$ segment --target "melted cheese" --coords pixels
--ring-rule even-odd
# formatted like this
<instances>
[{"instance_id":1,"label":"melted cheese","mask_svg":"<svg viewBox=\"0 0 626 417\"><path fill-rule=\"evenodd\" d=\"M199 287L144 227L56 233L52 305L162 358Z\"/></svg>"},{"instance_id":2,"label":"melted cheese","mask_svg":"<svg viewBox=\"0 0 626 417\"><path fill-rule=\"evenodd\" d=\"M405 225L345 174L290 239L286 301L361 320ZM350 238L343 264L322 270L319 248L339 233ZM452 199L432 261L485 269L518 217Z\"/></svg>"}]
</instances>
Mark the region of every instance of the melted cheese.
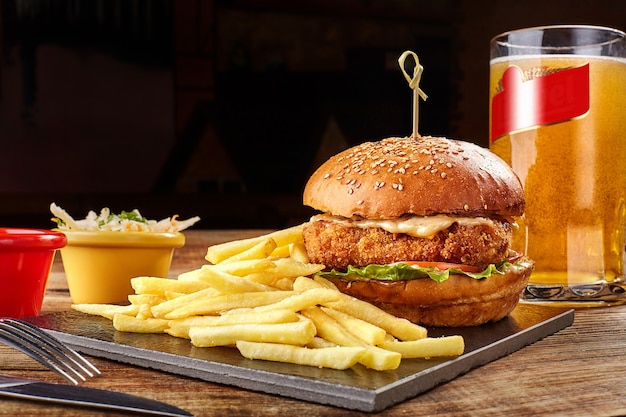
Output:
<instances>
[{"instance_id":1,"label":"melted cheese","mask_svg":"<svg viewBox=\"0 0 626 417\"><path fill-rule=\"evenodd\" d=\"M431 238L440 231L448 228L455 223L472 226L485 224L489 225L493 225L493 221L489 218L477 217L458 217L445 215L423 216L412 216L404 218L381 220L353 220L331 215L322 214L311 217L311 221L325 221L338 223L347 226L366 228L377 227L391 233L403 233L414 237L427 238Z\"/></svg>"}]
</instances>

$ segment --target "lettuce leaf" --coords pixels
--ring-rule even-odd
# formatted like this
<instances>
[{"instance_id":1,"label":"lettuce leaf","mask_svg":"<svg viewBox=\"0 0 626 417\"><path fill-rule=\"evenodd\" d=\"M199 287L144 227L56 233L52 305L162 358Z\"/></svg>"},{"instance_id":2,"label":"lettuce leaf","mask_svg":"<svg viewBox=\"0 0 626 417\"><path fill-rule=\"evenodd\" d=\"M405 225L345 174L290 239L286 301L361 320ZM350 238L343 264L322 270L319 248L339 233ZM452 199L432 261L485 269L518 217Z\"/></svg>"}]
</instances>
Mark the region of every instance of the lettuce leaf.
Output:
<instances>
[{"instance_id":1,"label":"lettuce leaf","mask_svg":"<svg viewBox=\"0 0 626 417\"><path fill-rule=\"evenodd\" d=\"M429 278L441 283L447 280L451 274L457 275L460 274L476 279L481 279L486 278L494 274L505 274L497 268L509 263L506 261L497 266L493 264L488 265L481 273L473 273L467 272L454 268L443 270L433 267L422 267L412 266L402 263L386 265L371 264L361 268L349 266L346 272L342 272L333 270L315 274L322 277L330 277L343 278L349 280L357 280L366 281L371 280L396 281Z\"/></svg>"}]
</instances>

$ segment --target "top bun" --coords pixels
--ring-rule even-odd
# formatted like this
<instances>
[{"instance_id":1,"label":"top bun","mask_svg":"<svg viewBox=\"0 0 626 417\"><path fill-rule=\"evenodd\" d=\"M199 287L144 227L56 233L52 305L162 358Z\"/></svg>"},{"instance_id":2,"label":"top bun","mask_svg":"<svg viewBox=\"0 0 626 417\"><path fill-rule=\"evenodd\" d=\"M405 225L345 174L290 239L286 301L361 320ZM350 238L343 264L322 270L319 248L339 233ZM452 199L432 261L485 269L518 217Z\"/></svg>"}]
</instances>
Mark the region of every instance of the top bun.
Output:
<instances>
[{"instance_id":1,"label":"top bun","mask_svg":"<svg viewBox=\"0 0 626 417\"><path fill-rule=\"evenodd\" d=\"M318 168L309 179L303 193L304 204L326 213L347 217L357 216L369 219L393 219L405 215L427 216L437 214L445 214L469 216L519 216L523 214L525 202L521 182L506 162L488 150L468 142L436 137L412 137L408 138L389 138L375 142L367 142L348 149L332 157Z\"/></svg>"}]
</instances>

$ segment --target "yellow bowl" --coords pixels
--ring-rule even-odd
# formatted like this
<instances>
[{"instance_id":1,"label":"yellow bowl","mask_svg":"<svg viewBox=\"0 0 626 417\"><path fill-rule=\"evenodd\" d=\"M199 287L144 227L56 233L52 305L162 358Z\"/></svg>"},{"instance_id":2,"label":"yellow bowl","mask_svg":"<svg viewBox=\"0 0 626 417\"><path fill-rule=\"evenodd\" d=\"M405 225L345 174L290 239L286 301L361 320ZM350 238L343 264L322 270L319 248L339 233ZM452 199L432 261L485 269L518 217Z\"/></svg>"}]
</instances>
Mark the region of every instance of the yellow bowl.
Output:
<instances>
[{"instance_id":1,"label":"yellow bowl","mask_svg":"<svg viewBox=\"0 0 626 417\"><path fill-rule=\"evenodd\" d=\"M134 293L130 282L131 278L139 276L167 277L175 249L184 246L185 236L181 233L135 232L95 231L80 231L62 230L67 237L67 246L61 249L61 256L69 287L71 298L74 303L114 303L126 301L129 294Z\"/></svg>"}]
</instances>

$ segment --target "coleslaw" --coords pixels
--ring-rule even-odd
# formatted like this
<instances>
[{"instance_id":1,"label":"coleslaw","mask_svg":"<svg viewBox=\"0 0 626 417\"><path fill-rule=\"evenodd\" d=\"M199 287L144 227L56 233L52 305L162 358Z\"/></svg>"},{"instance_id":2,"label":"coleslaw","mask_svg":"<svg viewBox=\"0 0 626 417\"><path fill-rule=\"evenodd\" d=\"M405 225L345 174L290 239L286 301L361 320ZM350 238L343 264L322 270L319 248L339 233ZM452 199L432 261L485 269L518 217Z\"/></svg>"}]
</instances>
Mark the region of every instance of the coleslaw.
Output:
<instances>
[{"instance_id":1,"label":"coleslaw","mask_svg":"<svg viewBox=\"0 0 626 417\"><path fill-rule=\"evenodd\" d=\"M178 214L158 221L154 220L149 220L141 215L140 211L136 209L129 211L123 211L118 214L111 213L109 207L102 208L99 214L94 211L89 211L87 215L84 219L76 220L65 210L60 207L53 202L50 206L50 211L55 217L50 220L57 223L57 228L61 230L90 231L96 230L125 232L134 231L157 232L179 232L190 227L201 219L197 216L184 220L178 220Z\"/></svg>"}]
</instances>

